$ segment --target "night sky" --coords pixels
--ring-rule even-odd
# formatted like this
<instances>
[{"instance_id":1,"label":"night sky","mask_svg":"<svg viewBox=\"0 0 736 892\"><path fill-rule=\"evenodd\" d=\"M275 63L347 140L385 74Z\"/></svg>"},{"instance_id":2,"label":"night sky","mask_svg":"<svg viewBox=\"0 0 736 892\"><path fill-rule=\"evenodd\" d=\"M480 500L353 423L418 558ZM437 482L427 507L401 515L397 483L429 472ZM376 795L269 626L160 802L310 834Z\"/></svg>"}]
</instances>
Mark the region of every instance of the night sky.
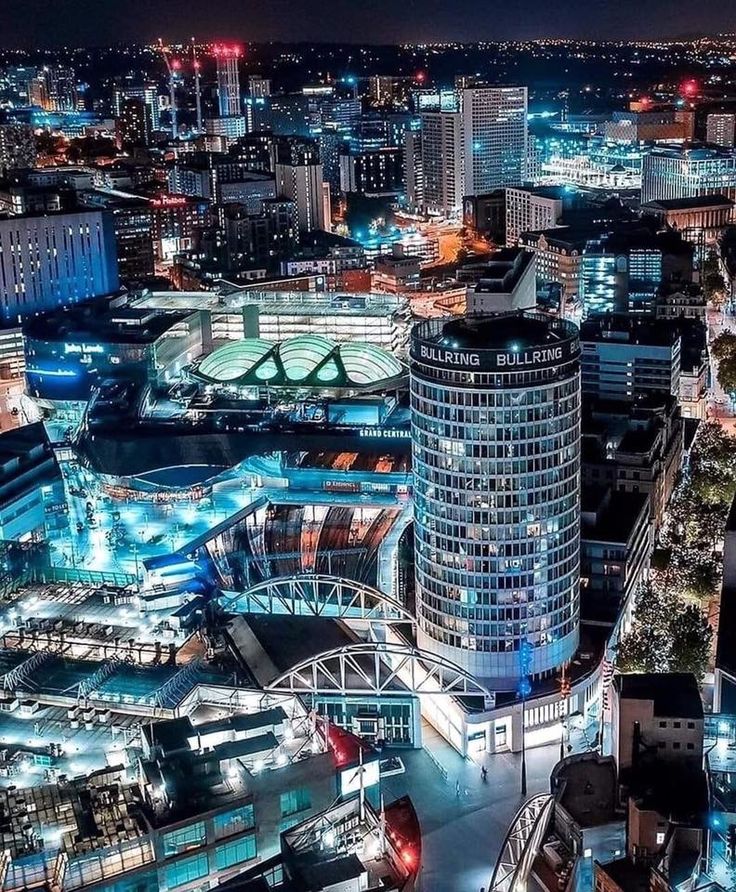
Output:
<instances>
[{"instance_id":1,"label":"night sky","mask_svg":"<svg viewBox=\"0 0 736 892\"><path fill-rule=\"evenodd\" d=\"M99 46L119 42L154 41L160 34L168 40L230 38L251 41L277 40L340 41L384 43L453 40L492 40L543 37L614 39L693 36L721 32L736 32L736 4L730 0L0 0L0 45L5 47L77 45Z\"/></svg>"}]
</instances>

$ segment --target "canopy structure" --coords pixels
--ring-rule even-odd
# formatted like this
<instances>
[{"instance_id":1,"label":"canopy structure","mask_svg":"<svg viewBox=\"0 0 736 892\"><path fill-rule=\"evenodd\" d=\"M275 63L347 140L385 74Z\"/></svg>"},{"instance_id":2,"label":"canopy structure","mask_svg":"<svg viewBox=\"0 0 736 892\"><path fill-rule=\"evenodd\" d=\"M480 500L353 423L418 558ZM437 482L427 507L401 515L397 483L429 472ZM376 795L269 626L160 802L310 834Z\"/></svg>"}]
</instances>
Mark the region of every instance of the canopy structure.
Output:
<instances>
[{"instance_id":1,"label":"canopy structure","mask_svg":"<svg viewBox=\"0 0 736 892\"><path fill-rule=\"evenodd\" d=\"M373 344L353 342L337 343L321 335L304 334L279 343L253 338L247 338L218 348L194 366L192 374L201 380L211 383L250 386L258 385L331 387L348 389L375 388L405 376L405 366L389 352Z\"/></svg>"}]
</instances>

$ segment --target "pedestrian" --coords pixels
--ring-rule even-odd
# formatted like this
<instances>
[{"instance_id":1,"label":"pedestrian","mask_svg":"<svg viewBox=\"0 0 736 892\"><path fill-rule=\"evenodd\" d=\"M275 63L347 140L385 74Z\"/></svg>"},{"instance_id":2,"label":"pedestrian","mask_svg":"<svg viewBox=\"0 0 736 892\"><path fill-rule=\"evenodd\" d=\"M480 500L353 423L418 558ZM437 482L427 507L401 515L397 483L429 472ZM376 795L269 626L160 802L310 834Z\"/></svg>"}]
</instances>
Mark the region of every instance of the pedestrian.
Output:
<instances>
[{"instance_id":1,"label":"pedestrian","mask_svg":"<svg viewBox=\"0 0 736 892\"><path fill-rule=\"evenodd\" d=\"M487 782L487 769L484 764L481 768L481 774L483 782Z\"/></svg>"},{"instance_id":2,"label":"pedestrian","mask_svg":"<svg viewBox=\"0 0 736 892\"><path fill-rule=\"evenodd\" d=\"M456 798L460 798L460 785L459 780L456 780Z\"/></svg>"}]
</instances>

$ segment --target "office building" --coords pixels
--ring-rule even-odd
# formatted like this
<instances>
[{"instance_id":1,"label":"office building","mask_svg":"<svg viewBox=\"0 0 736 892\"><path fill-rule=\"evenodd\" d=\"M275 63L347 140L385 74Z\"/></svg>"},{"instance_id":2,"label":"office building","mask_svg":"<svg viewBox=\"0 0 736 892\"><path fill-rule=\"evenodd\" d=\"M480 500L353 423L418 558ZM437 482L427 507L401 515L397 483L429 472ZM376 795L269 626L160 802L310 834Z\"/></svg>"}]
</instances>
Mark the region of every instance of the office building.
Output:
<instances>
[{"instance_id":1,"label":"office building","mask_svg":"<svg viewBox=\"0 0 736 892\"><path fill-rule=\"evenodd\" d=\"M246 117L240 113L227 116L221 116L210 118L206 118L204 124L206 134L213 136L219 136L224 138L228 146L233 141L246 136L248 131Z\"/></svg>"},{"instance_id":2,"label":"office building","mask_svg":"<svg viewBox=\"0 0 736 892\"><path fill-rule=\"evenodd\" d=\"M723 148L690 148L684 147L654 147L642 157L641 203L645 204L652 201L689 198L713 194L723 195L736 201L736 151Z\"/></svg>"},{"instance_id":3,"label":"office building","mask_svg":"<svg viewBox=\"0 0 736 892\"><path fill-rule=\"evenodd\" d=\"M706 124L706 141L715 145L726 147L733 147L735 143L736 129L736 114L732 113L712 113L707 115Z\"/></svg>"},{"instance_id":4,"label":"office building","mask_svg":"<svg viewBox=\"0 0 736 892\"><path fill-rule=\"evenodd\" d=\"M607 625L612 631L617 625L625 630L630 627L636 596L647 573L654 544L648 500L645 493L615 491L609 486L586 486L582 490L581 551L581 621Z\"/></svg>"},{"instance_id":5,"label":"office building","mask_svg":"<svg viewBox=\"0 0 736 892\"><path fill-rule=\"evenodd\" d=\"M424 181L422 147L421 120L417 120L416 125L407 127L404 134L405 187L408 207L412 209L421 209L424 205Z\"/></svg>"},{"instance_id":6,"label":"office building","mask_svg":"<svg viewBox=\"0 0 736 892\"><path fill-rule=\"evenodd\" d=\"M705 248L718 240L727 226L731 225L734 209L734 200L719 193L687 198L654 200L641 205L641 212L656 217L664 228L674 229L681 233L682 237L697 247L699 259L704 259Z\"/></svg>"},{"instance_id":7,"label":"office building","mask_svg":"<svg viewBox=\"0 0 736 892\"><path fill-rule=\"evenodd\" d=\"M538 293L559 290L559 307L562 314L575 311L580 292L580 274L583 252L592 235L600 232L594 229L563 226L541 231L527 231L520 236L519 244L526 249L533 251L536 257L536 270Z\"/></svg>"},{"instance_id":8,"label":"office building","mask_svg":"<svg viewBox=\"0 0 736 892\"><path fill-rule=\"evenodd\" d=\"M156 86L152 84L138 84L125 83L114 86L113 98L115 117L119 118L122 114L123 106L127 100L136 99L140 101L146 106L151 128L155 130L160 130L160 112L158 92Z\"/></svg>"},{"instance_id":9,"label":"office building","mask_svg":"<svg viewBox=\"0 0 736 892\"><path fill-rule=\"evenodd\" d=\"M135 97L129 97L122 100L120 104L120 111L116 119L116 136L117 144L120 149L125 149L130 147L147 146L150 142L153 127L149 107L142 99Z\"/></svg>"},{"instance_id":10,"label":"office building","mask_svg":"<svg viewBox=\"0 0 736 892\"><path fill-rule=\"evenodd\" d=\"M259 74L251 74L248 78L248 95L255 98L268 98L271 94L271 82L270 78L265 78Z\"/></svg>"},{"instance_id":11,"label":"office building","mask_svg":"<svg viewBox=\"0 0 736 892\"><path fill-rule=\"evenodd\" d=\"M462 154L463 150L462 119L455 103L445 107L421 111L421 186L423 206L428 212L450 217L461 213L464 189ZM414 188L415 201L417 196L415 183Z\"/></svg>"},{"instance_id":12,"label":"office building","mask_svg":"<svg viewBox=\"0 0 736 892\"><path fill-rule=\"evenodd\" d=\"M535 255L530 251L518 248L505 248L495 252L488 262L479 264L467 264L458 270L457 277L459 281L467 283L466 298L466 309L469 314L497 313L533 309L536 304L536 292Z\"/></svg>"},{"instance_id":13,"label":"office building","mask_svg":"<svg viewBox=\"0 0 736 892\"><path fill-rule=\"evenodd\" d=\"M656 232L645 224L607 228L586 242L580 266L580 292L584 317L593 312L613 312L652 313L660 286L675 282L688 284L692 282L694 249L678 232Z\"/></svg>"},{"instance_id":14,"label":"office building","mask_svg":"<svg viewBox=\"0 0 736 892\"><path fill-rule=\"evenodd\" d=\"M649 514L656 531L661 527L673 491L682 467L683 447L683 423L676 397L668 395L661 390L647 394L641 393L636 401L626 400L615 401L596 399L591 393L586 398L582 422L582 480L584 486L610 486L616 491L646 493L648 498Z\"/></svg>"},{"instance_id":15,"label":"office building","mask_svg":"<svg viewBox=\"0 0 736 892\"><path fill-rule=\"evenodd\" d=\"M12 321L39 311L73 303L116 291L119 285L116 256L115 232L112 216L102 211L88 211L80 213L10 218L0 222L0 314L5 322Z\"/></svg>"},{"instance_id":16,"label":"office building","mask_svg":"<svg viewBox=\"0 0 736 892\"><path fill-rule=\"evenodd\" d=\"M505 237L507 245L516 246L522 233L537 230L549 230L557 225L563 213L564 189L560 187L506 188L505 193Z\"/></svg>"},{"instance_id":17,"label":"office building","mask_svg":"<svg viewBox=\"0 0 736 892\"><path fill-rule=\"evenodd\" d=\"M638 749L645 743L655 749L658 757L671 762L688 761L700 768L703 754L704 719L702 702L695 676L685 673L618 674L612 686L611 710L612 752L620 772L637 763Z\"/></svg>"},{"instance_id":18,"label":"office building","mask_svg":"<svg viewBox=\"0 0 736 892\"><path fill-rule=\"evenodd\" d=\"M213 50L216 62L216 70L219 111L220 116L224 117L241 114L241 105L239 71L239 60L241 53L240 47L236 46L216 45Z\"/></svg>"},{"instance_id":19,"label":"office building","mask_svg":"<svg viewBox=\"0 0 736 892\"><path fill-rule=\"evenodd\" d=\"M417 639L420 646L456 663L499 689L514 690L524 669L521 651L530 647L529 676L545 676L572 658L577 647L579 631L580 368L577 329L569 323L529 312L424 321L413 328L410 353L415 519Z\"/></svg>"},{"instance_id":20,"label":"office building","mask_svg":"<svg viewBox=\"0 0 736 892\"><path fill-rule=\"evenodd\" d=\"M65 525L63 510L65 499L62 474L42 422L38 422L0 433L0 537L5 543L43 540L50 528L61 522Z\"/></svg>"},{"instance_id":21,"label":"office building","mask_svg":"<svg viewBox=\"0 0 736 892\"><path fill-rule=\"evenodd\" d=\"M17 168L29 168L34 166L36 161L36 145L34 131L30 125L23 123L0 123L0 175L4 176L11 170Z\"/></svg>"},{"instance_id":22,"label":"office building","mask_svg":"<svg viewBox=\"0 0 736 892\"><path fill-rule=\"evenodd\" d=\"M68 67L60 65L48 65L40 69L35 77L29 82L29 100L31 104L51 112L73 112L77 110L77 79L74 70Z\"/></svg>"},{"instance_id":23,"label":"office building","mask_svg":"<svg viewBox=\"0 0 736 892\"><path fill-rule=\"evenodd\" d=\"M119 278L125 283L132 283L154 275L154 251L152 209L149 202L146 198L120 195L101 191L80 193L80 202L84 207L105 209L112 216Z\"/></svg>"},{"instance_id":24,"label":"office building","mask_svg":"<svg viewBox=\"0 0 736 892\"><path fill-rule=\"evenodd\" d=\"M487 195L465 196L463 200L463 225L479 235L485 237L497 245L506 245L506 189L499 189Z\"/></svg>"},{"instance_id":25,"label":"office building","mask_svg":"<svg viewBox=\"0 0 736 892\"><path fill-rule=\"evenodd\" d=\"M355 193L368 197L394 197L404 192L404 154L402 148L392 147L385 147L356 153L349 150L339 156L340 188L343 193Z\"/></svg>"},{"instance_id":26,"label":"office building","mask_svg":"<svg viewBox=\"0 0 736 892\"><path fill-rule=\"evenodd\" d=\"M314 141L294 138L283 138L275 144L275 158L274 169L277 195L292 201L296 204L298 228L301 233L329 228L329 217L326 213L322 167L317 146Z\"/></svg>"},{"instance_id":27,"label":"office building","mask_svg":"<svg viewBox=\"0 0 736 892\"><path fill-rule=\"evenodd\" d=\"M589 315L580 327L580 338L583 393L603 399L633 401L642 396L658 393L678 397L680 390L681 358L681 338L676 326L665 321L625 314L606 313Z\"/></svg>"},{"instance_id":28,"label":"office building","mask_svg":"<svg viewBox=\"0 0 736 892\"><path fill-rule=\"evenodd\" d=\"M486 194L497 188L521 186L527 178L528 132L527 109L527 87L473 87L460 91L460 112L462 120L463 196Z\"/></svg>"},{"instance_id":29,"label":"office building","mask_svg":"<svg viewBox=\"0 0 736 892\"><path fill-rule=\"evenodd\" d=\"M675 141L691 140L693 136L694 116L691 111L678 109L672 110L664 109L655 111L614 111L611 120L606 122L603 129L604 138L609 142L628 143Z\"/></svg>"}]
</instances>

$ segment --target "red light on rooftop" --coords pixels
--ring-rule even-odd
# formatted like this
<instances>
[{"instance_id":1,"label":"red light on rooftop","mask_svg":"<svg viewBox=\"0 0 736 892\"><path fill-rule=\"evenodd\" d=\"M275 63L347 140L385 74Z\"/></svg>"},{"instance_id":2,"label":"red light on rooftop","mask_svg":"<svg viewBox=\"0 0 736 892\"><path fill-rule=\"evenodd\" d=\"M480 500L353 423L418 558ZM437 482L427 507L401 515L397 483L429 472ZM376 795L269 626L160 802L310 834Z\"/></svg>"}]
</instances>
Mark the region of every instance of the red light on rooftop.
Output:
<instances>
[{"instance_id":1,"label":"red light on rooftop","mask_svg":"<svg viewBox=\"0 0 736 892\"><path fill-rule=\"evenodd\" d=\"M180 70L181 68L181 61L177 59L173 59L171 65L172 63L172 68L175 70Z\"/></svg>"},{"instance_id":2,"label":"red light on rooftop","mask_svg":"<svg viewBox=\"0 0 736 892\"><path fill-rule=\"evenodd\" d=\"M697 80L693 79L689 79L682 82L680 86L680 94L687 98L693 98L699 94L699 84Z\"/></svg>"},{"instance_id":3,"label":"red light on rooftop","mask_svg":"<svg viewBox=\"0 0 736 892\"><path fill-rule=\"evenodd\" d=\"M421 71L420 71L416 74L415 78L417 82L422 83L426 80L426 76L425 72Z\"/></svg>"},{"instance_id":4,"label":"red light on rooftop","mask_svg":"<svg viewBox=\"0 0 736 892\"><path fill-rule=\"evenodd\" d=\"M234 44L230 45L219 44L214 46L212 51L214 56L220 58L239 58L242 53L242 48L238 45Z\"/></svg>"}]
</instances>

